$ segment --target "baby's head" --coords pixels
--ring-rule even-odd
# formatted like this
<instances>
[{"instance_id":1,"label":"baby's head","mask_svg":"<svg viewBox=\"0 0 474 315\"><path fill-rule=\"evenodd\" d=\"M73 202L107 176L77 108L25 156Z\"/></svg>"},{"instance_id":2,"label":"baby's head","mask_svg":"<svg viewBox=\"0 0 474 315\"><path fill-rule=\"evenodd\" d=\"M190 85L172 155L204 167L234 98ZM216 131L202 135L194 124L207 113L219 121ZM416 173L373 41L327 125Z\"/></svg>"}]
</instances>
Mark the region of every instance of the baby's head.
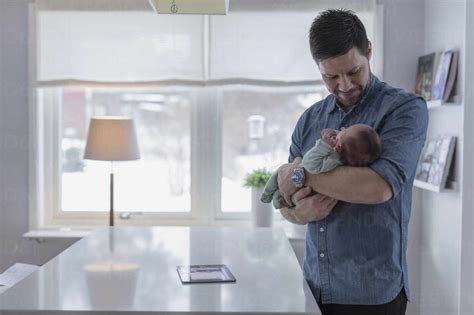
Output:
<instances>
[{"instance_id":1,"label":"baby's head","mask_svg":"<svg viewBox=\"0 0 474 315\"><path fill-rule=\"evenodd\" d=\"M382 152L382 142L378 134L371 126L363 124L356 124L346 128L342 129L336 137L336 141L335 150L340 154L342 159L345 164L353 166L365 166L371 163L379 157Z\"/></svg>"}]
</instances>

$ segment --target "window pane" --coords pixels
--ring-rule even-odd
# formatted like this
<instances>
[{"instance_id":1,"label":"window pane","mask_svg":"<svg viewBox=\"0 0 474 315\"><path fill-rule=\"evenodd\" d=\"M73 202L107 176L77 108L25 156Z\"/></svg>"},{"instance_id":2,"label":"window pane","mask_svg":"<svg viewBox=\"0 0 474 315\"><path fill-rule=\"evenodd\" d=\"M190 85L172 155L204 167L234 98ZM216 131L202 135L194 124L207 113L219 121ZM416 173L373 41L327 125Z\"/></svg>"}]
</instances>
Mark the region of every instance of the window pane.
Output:
<instances>
[{"instance_id":1,"label":"window pane","mask_svg":"<svg viewBox=\"0 0 474 315\"><path fill-rule=\"evenodd\" d=\"M304 110L323 97L323 92L308 92L304 90L283 92L279 88L251 89L238 88L230 90L224 90L223 95L223 154L222 185L222 212L250 212L251 196L250 189L243 187L245 175L258 168L268 168L274 171L282 164L287 162L292 133L297 120Z\"/></svg>"},{"instance_id":2,"label":"window pane","mask_svg":"<svg viewBox=\"0 0 474 315\"><path fill-rule=\"evenodd\" d=\"M101 115L117 115L134 117L140 150L141 160L113 163L115 191L115 210L120 211L190 212L190 92L176 91L148 91L133 89L74 89L68 88L63 90L62 115L62 176L61 195L63 211L109 211L109 175L111 168L111 162L83 160L83 154L90 117Z\"/></svg>"}]
</instances>

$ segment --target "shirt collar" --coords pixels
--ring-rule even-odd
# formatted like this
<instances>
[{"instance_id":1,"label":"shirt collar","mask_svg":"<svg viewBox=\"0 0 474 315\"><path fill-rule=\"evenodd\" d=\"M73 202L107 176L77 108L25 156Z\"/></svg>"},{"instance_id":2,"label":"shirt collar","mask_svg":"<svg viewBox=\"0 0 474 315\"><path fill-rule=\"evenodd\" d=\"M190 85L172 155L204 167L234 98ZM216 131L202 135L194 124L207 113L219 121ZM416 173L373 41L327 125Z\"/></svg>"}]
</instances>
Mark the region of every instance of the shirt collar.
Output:
<instances>
[{"instance_id":1,"label":"shirt collar","mask_svg":"<svg viewBox=\"0 0 474 315\"><path fill-rule=\"evenodd\" d=\"M336 98L333 94L332 96L327 108L328 108L328 112L331 113L338 107L336 104L337 99Z\"/></svg>"}]
</instances>

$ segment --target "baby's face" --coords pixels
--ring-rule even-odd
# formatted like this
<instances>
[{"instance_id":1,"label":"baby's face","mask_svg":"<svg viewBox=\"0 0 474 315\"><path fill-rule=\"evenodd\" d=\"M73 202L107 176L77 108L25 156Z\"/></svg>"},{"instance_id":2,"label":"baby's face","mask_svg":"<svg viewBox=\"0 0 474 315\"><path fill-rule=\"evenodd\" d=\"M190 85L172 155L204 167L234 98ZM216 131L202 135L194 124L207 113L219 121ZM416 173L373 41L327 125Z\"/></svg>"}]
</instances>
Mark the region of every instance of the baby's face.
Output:
<instances>
[{"instance_id":1,"label":"baby's face","mask_svg":"<svg viewBox=\"0 0 474 315\"><path fill-rule=\"evenodd\" d=\"M336 146L341 146L342 144L343 139L345 138L345 134L346 134L348 129L350 129L350 127L348 128L342 128L340 132L337 134L336 139Z\"/></svg>"},{"instance_id":2,"label":"baby's face","mask_svg":"<svg viewBox=\"0 0 474 315\"><path fill-rule=\"evenodd\" d=\"M336 139L336 148L340 150L341 150L344 145L345 144L346 144L349 138L357 136L355 131L353 127L355 126L351 126L347 128L342 128L340 132L337 134Z\"/></svg>"}]
</instances>

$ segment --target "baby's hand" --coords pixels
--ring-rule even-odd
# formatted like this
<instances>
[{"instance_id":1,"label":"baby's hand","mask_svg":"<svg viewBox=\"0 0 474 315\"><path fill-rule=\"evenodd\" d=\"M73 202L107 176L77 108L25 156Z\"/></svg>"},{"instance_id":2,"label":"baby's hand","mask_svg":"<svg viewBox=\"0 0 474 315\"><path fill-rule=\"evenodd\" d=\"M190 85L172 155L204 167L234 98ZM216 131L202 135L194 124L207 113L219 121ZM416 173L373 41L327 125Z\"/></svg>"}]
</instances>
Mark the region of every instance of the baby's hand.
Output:
<instances>
[{"instance_id":1,"label":"baby's hand","mask_svg":"<svg viewBox=\"0 0 474 315\"><path fill-rule=\"evenodd\" d=\"M336 138L337 134L337 131L333 129L324 129L321 133L322 136L322 140L329 145L334 148L335 147L337 142Z\"/></svg>"}]
</instances>

